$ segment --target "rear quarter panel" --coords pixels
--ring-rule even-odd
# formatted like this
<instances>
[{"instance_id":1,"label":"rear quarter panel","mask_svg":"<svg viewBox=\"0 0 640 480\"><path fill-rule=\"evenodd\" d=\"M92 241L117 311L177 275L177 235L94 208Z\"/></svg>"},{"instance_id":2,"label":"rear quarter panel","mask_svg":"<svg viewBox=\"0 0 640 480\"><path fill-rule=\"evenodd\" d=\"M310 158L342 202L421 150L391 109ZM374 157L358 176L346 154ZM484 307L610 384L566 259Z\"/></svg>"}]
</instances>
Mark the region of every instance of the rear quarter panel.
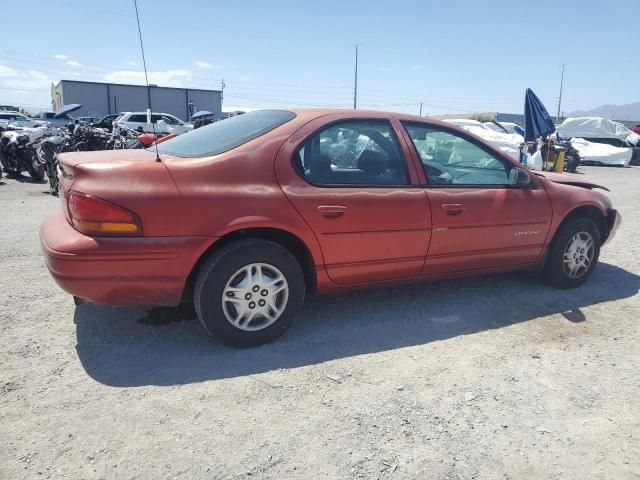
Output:
<instances>
[{"instance_id":1,"label":"rear quarter panel","mask_svg":"<svg viewBox=\"0 0 640 480\"><path fill-rule=\"evenodd\" d=\"M293 121L230 151L213 157L197 158L167 158L164 162L174 179L180 194L180 220L184 235L219 237L238 230L253 228L274 228L286 231L298 237L306 244L316 265L322 265L322 256L316 238L285 196L275 177L275 158L282 145L300 125Z\"/></svg>"},{"instance_id":2,"label":"rear quarter panel","mask_svg":"<svg viewBox=\"0 0 640 480\"><path fill-rule=\"evenodd\" d=\"M89 193L132 211L142 219L144 236L179 236L185 234L184 226L180 220L184 215L179 202L180 195L165 165L155 161L154 156L147 155L134 162L130 162L124 157L128 152L120 152L121 159L112 158L104 161L94 161L76 164L73 168L74 179L71 184L68 179L61 185L66 196L68 190ZM140 156L133 152L132 156Z\"/></svg>"}]
</instances>

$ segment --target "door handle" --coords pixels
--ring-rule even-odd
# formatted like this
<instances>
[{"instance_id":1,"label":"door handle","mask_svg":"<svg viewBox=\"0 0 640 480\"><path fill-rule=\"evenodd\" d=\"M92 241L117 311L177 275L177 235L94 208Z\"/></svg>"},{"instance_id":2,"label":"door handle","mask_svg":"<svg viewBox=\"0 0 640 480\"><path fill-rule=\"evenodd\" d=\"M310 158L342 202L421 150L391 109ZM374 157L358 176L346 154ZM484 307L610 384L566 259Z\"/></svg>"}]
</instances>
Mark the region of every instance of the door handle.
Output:
<instances>
[{"instance_id":1,"label":"door handle","mask_svg":"<svg viewBox=\"0 0 640 480\"><path fill-rule=\"evenodd\" d=\"M335 218L339 217L343 215L347 209L345 206L339 205L322 205L317 207L318 212L325 217L330 218Z\"/></svg>"},{"instance_id":2,"label":"door handle","mask_svg":"<svg viewBox=\"0 0 640 480\"><path fill-rule=\"evenodd\" d=\"M442 204L442 208L448 216L449 215L458 215L462 213L465 209L466 207L462 204Z\"/></svg>"}]
</instances>

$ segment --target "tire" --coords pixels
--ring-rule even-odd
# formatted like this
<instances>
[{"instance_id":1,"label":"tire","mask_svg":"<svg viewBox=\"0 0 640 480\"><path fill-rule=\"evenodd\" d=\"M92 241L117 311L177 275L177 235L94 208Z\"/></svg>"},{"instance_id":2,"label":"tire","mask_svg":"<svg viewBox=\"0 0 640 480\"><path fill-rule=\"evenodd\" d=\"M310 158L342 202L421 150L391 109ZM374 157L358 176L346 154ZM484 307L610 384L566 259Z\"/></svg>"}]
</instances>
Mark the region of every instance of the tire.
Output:
<instances>
[{"instance_id":1,"label":"tire","mask_svg":"<svg viewBox=\"0 0 640 480\"><path fill-rule=\"evenodd\" d=\"M580 217L570 221L560 227L551 243L543 272L543 279L549 284L557 288L566 289L578 287L584 283L591 275L598 261L601 244L601 236L598 227L591 219ZM582 248L572 249L572 241L576 246L576 236L579 236L578 247L582 241L587 243L590 237L593 245L587 249L583 243ZM571 274L571 267L576 265L571 262L581 262L581 266ZM590 259L587 267L583 258Z\"/></svg>"},{"instance_id":2,"label":"tire","mask_svg":"<svg viewBox=\"0 0 640 480\"><path fill-rule=\"evenodd\" d=\"M49 177L49 190L50 194L54 196L58 196L58 190L59 180L57 176L53 176L55 177Z\"/></svg>"},{"instance_id":3,"label":"tire","mask_svg":"<svg viewBox=\"0 0 640 480\"><path fill-rule=\"evenodd\" d=\"M43 182L45 175L45 171L43 167L42 166L39 166L35 167L30 167L28 170L29 175L31 176L32 180L39 183Z\"/></svg>"},{"instance_id":4,"label":"tire","mask_svg":"<svg viewBox=\"0 0 640 480\"><path fill-rule=\"evenodd\" d=\"M577 169L579 162L580 161L572 156L568 156L565 160L565 168L564 170L569 173L575 173Z\"/></svg>"},{"instance_id":5,"label":"tire","mask_svg":"<svg viewBox=\"0 0 640 480\"><path fill-rule=\"evenodd\" d=\"M259 239L248 239L230 243L213 254L203 265L197 278L194 293L194 302L197 315L204 329L213 337L225 344L235 347L250 347L267 343L281 336L290 326L302 306L305 294L305 282L301 266L293 255L279 244ZM247 276L250 266L252 277ZM264 312L272 318L267 318Z\"/></svg>"}]
</instances>

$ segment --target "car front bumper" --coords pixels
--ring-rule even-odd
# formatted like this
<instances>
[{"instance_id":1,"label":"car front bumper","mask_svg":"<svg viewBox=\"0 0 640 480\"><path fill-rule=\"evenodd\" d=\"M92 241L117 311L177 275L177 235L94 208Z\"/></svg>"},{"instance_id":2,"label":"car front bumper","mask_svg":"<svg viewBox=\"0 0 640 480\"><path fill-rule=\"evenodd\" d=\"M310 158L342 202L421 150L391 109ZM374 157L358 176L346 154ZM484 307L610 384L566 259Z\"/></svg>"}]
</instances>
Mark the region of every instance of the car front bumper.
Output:
<instances>
[{"instance_id":1,"label":"car front bumper","mask_svg":"<svg viewBox=\"0 0 640 480\"><path fill-rule=\"evenodd\" d=\"M622 221L621 215L616 209L611 209L607 216L607 227L608 229L607 236L603 245L604 245L611 241L616 234L620 226Z\"/></svg>"},{"instance_id":2,"label":"car front bumper","mask_svg":"<svg viewBox=\"0 0 640 480\"><path fill-rule=\"evenodd\" d=\"M207 237L88 237L75 230L69 223L60 208L46 218L40 229L40 239L47 267L56 282L64 290L74 296L89 302L114 305L160 305L171 306L180 303L185 284L195 264L215 239Z\"/></svg>"}]
</instances>

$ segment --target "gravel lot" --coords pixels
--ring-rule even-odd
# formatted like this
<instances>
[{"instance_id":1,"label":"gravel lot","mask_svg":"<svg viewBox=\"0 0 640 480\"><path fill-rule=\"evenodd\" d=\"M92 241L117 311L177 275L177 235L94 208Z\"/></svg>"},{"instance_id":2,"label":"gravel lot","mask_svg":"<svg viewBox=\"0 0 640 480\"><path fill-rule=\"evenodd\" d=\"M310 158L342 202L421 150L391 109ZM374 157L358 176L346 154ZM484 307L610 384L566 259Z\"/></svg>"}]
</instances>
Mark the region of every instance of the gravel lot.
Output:
<instances>
[{"instance_id":1,"label":"gravel lot","mask_svg":"<svg viewBox=\"0 0 640 480\"><path fill-rule=\"evenodd\" d=\"M616 238L603 251L600 264L586 285L574 291L552 290L523 273L436 283L311 299L289 334L274 344L248 350L232 350L207 339L190 309L149 311L88 305L75 308L72 299L53 283L43 263L37 233L42 217L60 201L45 194L46 185L4 178L0 188L0 469L1 479L154 479L311 478L550 479L640 479L640 241L640 169L581 167L580 173L607 186L625 221Z\"/></svg>"}]
</instances>

